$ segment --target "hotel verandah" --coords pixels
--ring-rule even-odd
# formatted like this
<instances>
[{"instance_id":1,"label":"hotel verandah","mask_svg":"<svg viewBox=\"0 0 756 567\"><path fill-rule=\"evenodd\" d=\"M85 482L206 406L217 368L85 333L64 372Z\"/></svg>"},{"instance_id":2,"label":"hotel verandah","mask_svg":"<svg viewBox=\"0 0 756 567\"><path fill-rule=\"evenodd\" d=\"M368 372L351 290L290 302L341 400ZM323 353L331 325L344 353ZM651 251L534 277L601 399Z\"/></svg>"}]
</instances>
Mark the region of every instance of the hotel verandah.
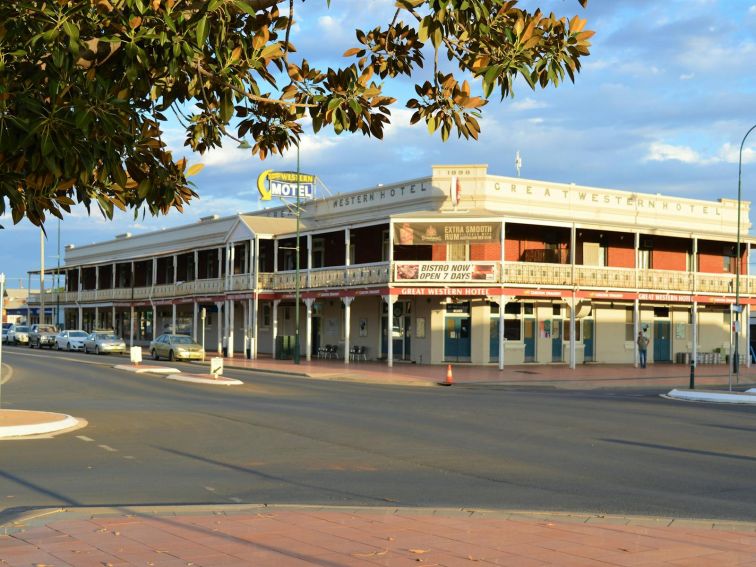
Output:
<instances>
[{"instance_id":1,"label":"hotel verandah","mask_svg":"<svg viewBox=\"0 0 756 567\"><path fill-rule=\"evenodd\" d=\"M748 276L748 257L756 239L743 235L740 259L736 252L737 203L733 200L706 201L488 175L486 165L435 166L430 176L307 202L301 217L300 328L302 357L316 357L329 344L346 363L353 347L363 347L368 360L407 361L423 364L454 362L503 365L528 363L632 363L638 360L635 338L640 329L649 337L649 362L676 362L679 353L707 354L723 363L732 341L736 287L744 306L743 321L747 321L756 298L756 277ZM294 333L296 225L285 206L226 218L209 217L192 225L65 249L66 292L45 294L45 304L61 302L67 328L114 328L135 346L169 329L201 338L201 308L208 314L204 324L208 351L225 347L229 355L276 356ZM749 203L742 203L741 234L749 233ZM747 353L748 325L743 324L739 352Z\"/></svg>"}]
</instances>

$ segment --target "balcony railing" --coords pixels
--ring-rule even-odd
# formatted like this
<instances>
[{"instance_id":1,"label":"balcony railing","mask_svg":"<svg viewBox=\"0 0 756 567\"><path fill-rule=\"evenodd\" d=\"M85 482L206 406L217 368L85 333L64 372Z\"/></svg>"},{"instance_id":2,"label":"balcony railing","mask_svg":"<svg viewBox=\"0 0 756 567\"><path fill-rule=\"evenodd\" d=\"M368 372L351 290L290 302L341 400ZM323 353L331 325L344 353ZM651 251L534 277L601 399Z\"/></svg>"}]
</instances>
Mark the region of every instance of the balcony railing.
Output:
<instances>
[{"instance_id":1,"label":"balcony railing","mask_svg":"<svg viewBox=\"0 0 756 567\"><path fill-rule=\"evenodd\" d=\"M628 268L601 268L575 265L575 285L581 287L610 288L635 289L636 273L634 269Z\"/></svg>"},{"instance_id":2,"label":"balcony railing","mask_svg":"<svg viewBox=\"0 0 756 567\"><path fill-rule=\"evenodd\" d=\"M492 285L577 287L581 289L657 291L731 295L735 293L735 274L694 273L683 271L648 270L530 262L507 262L502 265L498 262L439 262L403 261L390 264L385 262L342 267L332 267L300 271L300 289L338 288L388 284L423 285ZM135 300L139 301L180 297L215 295L230 291L250 291L250 274L238 274L229 279L218 278L142 287L73 291L45 291L44 298L46 304L64 303L69 304ZM268 291L291 291L295 289L296 272L292 271L258 274L258 289ZM756 276L741 275L739 293L744 296L756 296ZM29 304L38 305L41 298L38 293L29 295Z\"/></svg>"},{"instance_id":3,"label":"balcony railing","mask_svg":"<svg viewBox=\"0 0 756 567\"><path fill-rule=\"evenodd\" d=\"M522 284L568 286L572 285L572 268L570 265L543 263L505 263L503 273L503 283L514 284Z\"/></svg>"}]
</instances>

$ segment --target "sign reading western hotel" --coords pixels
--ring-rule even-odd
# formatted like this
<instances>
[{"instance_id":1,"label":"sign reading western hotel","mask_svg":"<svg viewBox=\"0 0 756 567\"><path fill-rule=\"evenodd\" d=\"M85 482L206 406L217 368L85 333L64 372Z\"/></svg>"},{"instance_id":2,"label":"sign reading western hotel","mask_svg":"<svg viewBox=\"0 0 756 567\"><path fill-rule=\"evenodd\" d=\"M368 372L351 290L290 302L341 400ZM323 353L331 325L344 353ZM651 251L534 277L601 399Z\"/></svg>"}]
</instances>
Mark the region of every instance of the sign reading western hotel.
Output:
<instances>
[{"instance_id":1,"label":"sign reading western hotel","mask_svg":"<svg viewBox=\"0 0 756 567\"><path fill-rule=\"evenodd\" d=\"M427 223L405 222L394 224L394 242L401 245L423 245L453 243L491 243L500 241L501 231L501 222L435 222Z\"/></svg>"}]
</instances>

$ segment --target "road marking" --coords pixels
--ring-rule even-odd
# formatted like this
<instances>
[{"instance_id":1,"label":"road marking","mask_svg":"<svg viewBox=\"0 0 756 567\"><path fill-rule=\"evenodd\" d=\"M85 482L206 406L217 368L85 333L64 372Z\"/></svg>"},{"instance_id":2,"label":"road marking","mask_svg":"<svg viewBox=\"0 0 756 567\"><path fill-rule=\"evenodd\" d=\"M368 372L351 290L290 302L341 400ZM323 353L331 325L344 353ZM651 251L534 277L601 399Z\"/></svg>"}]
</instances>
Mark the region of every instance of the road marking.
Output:
<instances>
[{"instance_id":1,"label":"road marking","mask_svg":"<svg viewBox=\"0 0 756 567\"><path fill-rule=\"evenodd\" d=\"M80 435L82 436L76 436L76 438L86 442L94 442L94 439L90 438L86 436Z\"/></svg>"},{"instance_id":2,"label":"road marking","mask_svg":"<svg viewBox=\"0 0 756 567\"><path fill-rule=\"evenodd\" d=\"M102 444L100 445L97 446L109 452L118 452L118 450L111 447L107 445Z\"/></svg>"},{"instance_id":3,"label":"road marking","mask_svg":"<svg viewBox=\"0 0 756 567\"><path fill-rule=\"evenodd\" d=\"M136 459L136 457L128 455L124 456L124 459Z\"/></svg>"},{"instance_id":4,"label":"road marking","mask_svg":"<svg viewBox=\"0 0 756 567\"><path fill-rule=\"evenodd\" d=\"M55 360L65 360L74 362L78 362L84 364L88 364L106 366L112 366L112 363L102 362L88 360L84 360L80 358L73 358L65 356L59 355L48 355L28 353L18 352L13 352L14 355L30 357L37 358L45 358Z\"/></svg>"},{"instance_id":5,"label":"road marking","mask_svg":"<svg viewBox=\"0 0 756 567\"><path fill-rule=\"evenodd\" d=\"M235 497L230 497L229 500L236 503L242 503L243 501L242 499Z\"/></svg>"},{"instance_id":6,"label":"road marking","mask_svg":"<svg viewBox=\"0 0 756 567\"><path fill-rule=\"evenodd\" d=\"M211 492L215 492L216 490L215 488L206 486L207 487L203 487L207 490Z\"/></svg>"}]
</instances>

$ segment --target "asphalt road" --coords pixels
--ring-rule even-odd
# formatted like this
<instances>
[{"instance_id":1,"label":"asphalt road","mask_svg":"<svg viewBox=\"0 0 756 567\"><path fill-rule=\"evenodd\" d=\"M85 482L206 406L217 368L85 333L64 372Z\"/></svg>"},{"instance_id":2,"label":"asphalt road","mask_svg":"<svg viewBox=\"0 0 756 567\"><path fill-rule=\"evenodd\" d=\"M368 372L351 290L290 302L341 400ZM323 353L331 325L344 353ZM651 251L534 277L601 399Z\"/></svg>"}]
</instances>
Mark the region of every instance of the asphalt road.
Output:
<instances>
[{"instance_id":1,"label":"asphalt road","mask_svg":"<svg viewBox=\"0 0 756 567\"><path fill-rule=\"evenodd\" d=\"M14 368L13 378L2 387L2 408L58 411L88 420L88 427L53 438L0 442L0 507L6 514L32 507L217 504L252 503L458 507L562 511L749 520L756 520L756 442L756 409L675 402L660 398L657 391L568 391L487 386L440 388L362 385L232 371L225 374L245 380L245 386L227 387L196 385L115 370L116 357L50 352L11 347L4 350L4 361Z\"/></svg>"}]
</instances>

